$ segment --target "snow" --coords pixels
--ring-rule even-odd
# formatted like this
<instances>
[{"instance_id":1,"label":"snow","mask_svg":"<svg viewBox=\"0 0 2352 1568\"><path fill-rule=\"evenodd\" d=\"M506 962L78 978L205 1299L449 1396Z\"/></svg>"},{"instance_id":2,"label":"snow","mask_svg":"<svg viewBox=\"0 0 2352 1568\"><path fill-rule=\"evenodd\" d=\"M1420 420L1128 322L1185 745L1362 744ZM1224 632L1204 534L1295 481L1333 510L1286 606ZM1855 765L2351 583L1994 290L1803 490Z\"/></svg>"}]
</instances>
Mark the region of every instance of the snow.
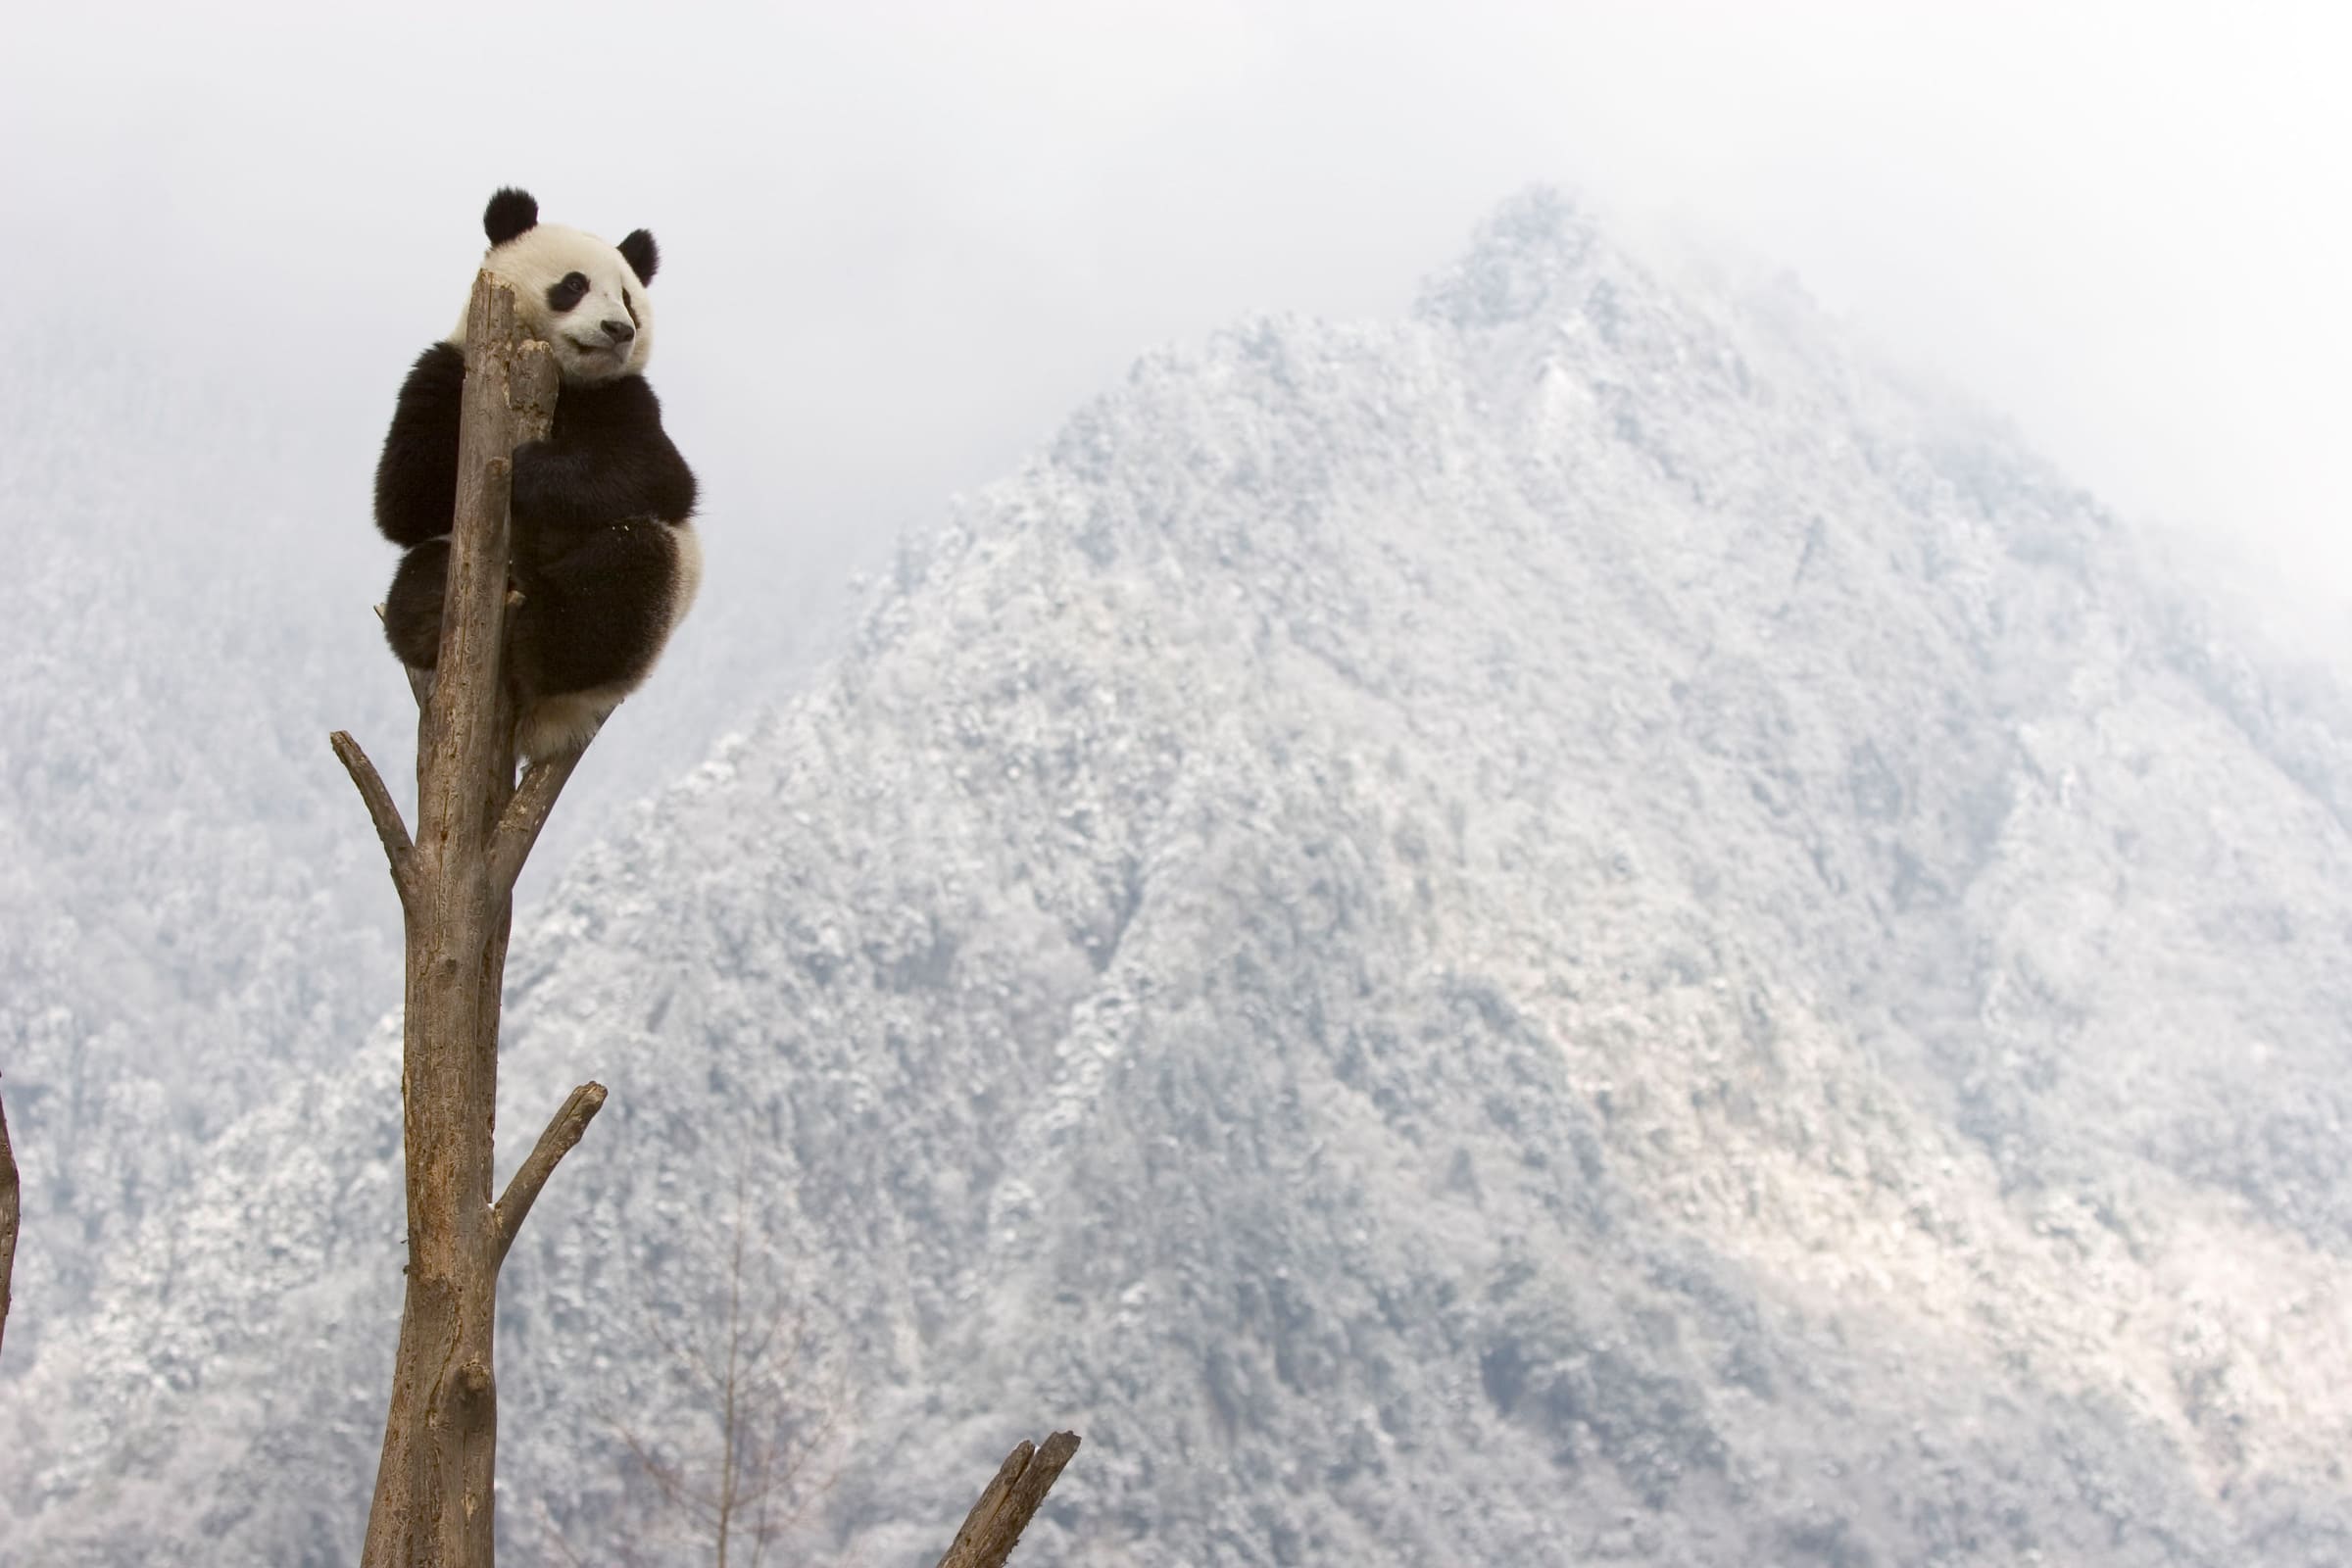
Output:
<instances>
[{"instance_id":1,"label":"snow","mask_svg":"<svg viewBox=\"0 0 2352 1568\"><path fill-rule=\"evenodd\" d=\"M1022 1552L1064 1563L2337 1563L2352 1555L2352 1180L2345 1176L2352 709L2334 677L2260 657L2113 518L1998 430L1885 374L1790 290L1635 258L1564 197L1509 204L1402 322L1246 321L1198 350L1149 354L1019 471L906 544L855 634L821 676L587 848L525 912L511 968L503 1107L511 1162L572 1083L598 1076L613 1100L538 1205L506 1276L501 1528L523 1555L660 1529L609 1422L688 1423L645 1314L699 1311L723 1274L736 1175L839 1394L838 1469L800 1544L821 1560L928 1562L1011 1441L1069 1424L1088 1441ZM394 997L380 887L318 892L321 863L358 873L373 847L350 803L272 780L192 799L157 852L118 858L125 804L43 783L11 752L11 897L79 925L42 947L10 922L7 1088L44 1160L82 1141L120 1192L86 1201L90 1242L40 1288L87 1304L73 1333L38 1330L0 1380L0 1563L346 1558L364 1516L398 1293L396 1035L368 1012ZM142 996L91 1016L124 958L84 949L110 909L194 902L202 1052L170 1067L235 1082L195 1116L180 1077L137 1066ZM11 734L70 720L8 642ZM179 676L103 615L131 682ZM161 934L131 926L137 972L168 965Z\"/></svg>"}]
</instances>

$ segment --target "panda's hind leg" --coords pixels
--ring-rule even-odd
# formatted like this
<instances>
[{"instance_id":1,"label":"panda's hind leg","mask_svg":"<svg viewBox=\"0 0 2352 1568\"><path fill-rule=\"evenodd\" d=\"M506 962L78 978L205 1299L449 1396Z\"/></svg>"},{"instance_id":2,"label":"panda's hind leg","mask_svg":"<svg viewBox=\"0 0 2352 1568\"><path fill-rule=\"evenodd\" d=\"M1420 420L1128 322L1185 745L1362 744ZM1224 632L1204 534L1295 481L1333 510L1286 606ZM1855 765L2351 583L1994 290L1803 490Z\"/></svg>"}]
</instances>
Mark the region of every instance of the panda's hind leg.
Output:
<instances>
[{"instance_id":1,"label":"panda's hind leg","mask_svg":"<svg viewBox=\"0 0 2352 1568\"><path fill-rule=\"evenodd\" d=\"M671 527L655 517L596 527L566 539L565 550L526 566L517 561L514 574L522 597L514 612L512 651L518 687L530 699L614 688L623 693L650 672L676 615L680 568Z\"/></svg>"},{"instance_id":2,"label":"panda's hind leg","mask_svg":"<svg viewBox=\"0 0 2352 1568\"><path fill-rule=\"evenodd\" d=\"M386 640L403 662L415 668L432 669L437 662L449 553L447 537L431 539L408 551L401 561L386 599L383 617Z\"/></svg>"}]
</instances>

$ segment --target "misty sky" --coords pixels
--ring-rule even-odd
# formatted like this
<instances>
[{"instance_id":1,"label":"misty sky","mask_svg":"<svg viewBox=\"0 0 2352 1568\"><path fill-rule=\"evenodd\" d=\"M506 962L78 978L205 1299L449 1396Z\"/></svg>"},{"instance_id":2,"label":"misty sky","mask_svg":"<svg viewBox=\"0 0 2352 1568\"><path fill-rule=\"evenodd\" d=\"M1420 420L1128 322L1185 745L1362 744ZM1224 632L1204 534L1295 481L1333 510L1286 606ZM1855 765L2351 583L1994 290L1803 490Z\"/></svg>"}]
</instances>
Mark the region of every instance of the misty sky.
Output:
<instances>
[{"instance_id":1,"label":"misty sky","mask_svg":"<svg viewBox=\"0 0 2352 1568\"><path fill-rule=\"evenodd\" d=\"M2352 128L2330 8L1962 5L1271 6L1185 3L744 7L13 7L0 63L0 205L16 323L103 344L125 374L169 364L242 399L313 462L325 514L366 538L366 477L405 361L453 322L480 249L479 208L497 183L527 184L548 217L612 235L648 224L665 249L655 379L705 480L712 549L772 540L760 569L821 573L1004 470L1140 350L1265 311L1395 317L1495 201L1531 181L1558 181L1625 211L1670 217L1782 264L1894 355L2003 411L2082 480L2135 516L2189 523L2250 559L2291 562L2296 589L2345 626L2348 477L2336 456L2352 426L2344 162Z\"/></svg>"}]
</instances>

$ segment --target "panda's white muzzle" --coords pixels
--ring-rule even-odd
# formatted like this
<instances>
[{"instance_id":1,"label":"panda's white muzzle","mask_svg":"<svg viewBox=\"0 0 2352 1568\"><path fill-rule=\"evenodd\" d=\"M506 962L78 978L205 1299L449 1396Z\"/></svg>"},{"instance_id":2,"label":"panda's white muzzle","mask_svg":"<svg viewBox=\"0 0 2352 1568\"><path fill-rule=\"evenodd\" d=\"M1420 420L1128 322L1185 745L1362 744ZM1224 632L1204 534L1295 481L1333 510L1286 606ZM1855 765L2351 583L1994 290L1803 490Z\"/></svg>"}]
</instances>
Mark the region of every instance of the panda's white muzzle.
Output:
<instances>
[{"instance_id":1,"label":"panda's white muzzle","mask_svg":"<svg viewBox=\"0 0 2352 1568\"><path fill-rule=\"evenodd\" d=\"M625 319L606 319L594 333L564 332L560 335L576 358L572 371L589 380L615 378L627 369L635 345L638 330Z\"/></svg>"}]
</instances>

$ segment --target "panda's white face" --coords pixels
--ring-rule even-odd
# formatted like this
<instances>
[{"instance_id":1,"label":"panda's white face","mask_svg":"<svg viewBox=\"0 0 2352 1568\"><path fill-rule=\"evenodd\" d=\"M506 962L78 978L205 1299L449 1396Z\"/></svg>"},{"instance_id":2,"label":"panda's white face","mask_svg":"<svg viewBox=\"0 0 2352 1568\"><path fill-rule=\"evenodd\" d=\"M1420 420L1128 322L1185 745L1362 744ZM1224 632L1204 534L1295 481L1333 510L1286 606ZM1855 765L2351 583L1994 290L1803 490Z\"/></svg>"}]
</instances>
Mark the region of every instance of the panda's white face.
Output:
<instances>
[{"instance_id":1,"label":"panda's white face","mask_svg":"<svg viewBox=\"0 0 2352 1568\"><path fill-rule=\"evenodd\" d=\"M519 325L552 347L566 385L594 385L644 372L653 338L653 311L646 286L618 248L593 235L560 224L538 223L490 249L482 266L515 289ZM464 344L464 320L451 341Z\"/></svg>"}]
</instances>

